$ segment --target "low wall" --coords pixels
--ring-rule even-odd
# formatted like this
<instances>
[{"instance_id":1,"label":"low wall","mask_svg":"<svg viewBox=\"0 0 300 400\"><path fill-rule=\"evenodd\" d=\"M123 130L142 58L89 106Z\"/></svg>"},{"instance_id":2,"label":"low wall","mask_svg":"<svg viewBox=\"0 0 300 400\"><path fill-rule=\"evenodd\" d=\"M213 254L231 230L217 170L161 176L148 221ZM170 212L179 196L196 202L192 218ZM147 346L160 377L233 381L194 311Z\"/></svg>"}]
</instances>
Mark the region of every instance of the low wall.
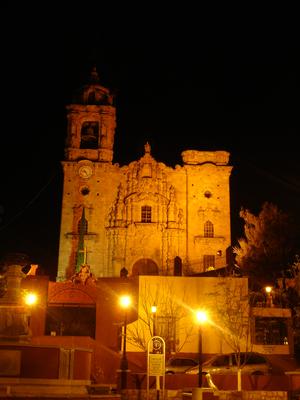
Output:
<instances>
[{"instance_id":1,"label":"low wall","mask_svg":"<svg viewBox=\"0 0 300 400\"><path fill-rule=\"evenodd\" d=\"M204 391L202 394L202 399L205 400L263 400L288 400L288 393L285 391L244 391L240 392L232 391L218 391L213 393ZM147 397L147 389L140 390L128 389L122 393L122 400L157 400L157 391L153 389L149 390L149 397ZM160 399L177 400L196 400L201 399L199 392L194 391L193 393L186 394L180 390L177 391L167 390L166 389L164 397L162 391L160 391L159 396Z\"/></svg>"},{"instance_id":2,"label":"low wall","mask_svg":"<svg viewBox=\"0 0 300 400\"><path fill-rule=\"evenodd\" d=\"M289 371L285 372L285 374L287 377L289 382L289 386L292 391L295 392L300 393L300 371L298 370L294 370L296 371Z\"/></svg>"},{"instance_id":3,"label":"low wall","mask_svg":"<svg viewBox=\"0 0 300 400\"><path fill-rule=\"evenodd\" d=\"M48 400L56 398L61 399L70 399L75 398L79 400L88 398L87 387L91 381L81 380L46 379L37 379L15 378L0 378L0 396L1 400L8 398L13 398L24 399L28 398L35 399L47 398Z\"/></svg>"},{"instance_id":4,"label":"low wall","mask_svg":"<svg viewBox=\"0 0 300 400\"><path fill-rule=\"evenodd\" d=\"M264 376L258 376L242 375L242 389L250 391L262 390L265 391L285 391L292 390L291 381L291 377L284 375L276 376L272 375ZM198 385L198 375L177 374L165 376L165 389L177 389L197 387ZM234 375L212 375L213 382L219 390L237 390L237 377ZM128 378L128 388L145 389L147 388L147 375L144 373L138 373L130 372ZM155 388L155 377L149 377L149 388ZM209 386L204 377L203 379L203 386ZM300 382L300 374L299 376L299 384ZM296 387L295 383L293 387Z\"/></svg>"},{"instance_id":5,"label":"low wall","mask_svg":"<svg viewBox=\"0 0 300 400\"><path fill-rule=\"evenodd\" d=\"M92 351L88 349L70 348L61 348L53 346L44 346L20 344L0 344L0 377L12 377L38 379L69 379L90 380L91 370L91 361Z\"/></svg>"},{"instance_id":6,"label":"low wall","mask_svg":"<svg viewBox=\"0 0 300 400\"><path fill-rule=\"evenodd\" d=\"M217 396L213 398L217 399L222 400L263 400L288 400L288 392L282 391L245 391L241 392L218 392Z\"/></svg>"}]
</instances>

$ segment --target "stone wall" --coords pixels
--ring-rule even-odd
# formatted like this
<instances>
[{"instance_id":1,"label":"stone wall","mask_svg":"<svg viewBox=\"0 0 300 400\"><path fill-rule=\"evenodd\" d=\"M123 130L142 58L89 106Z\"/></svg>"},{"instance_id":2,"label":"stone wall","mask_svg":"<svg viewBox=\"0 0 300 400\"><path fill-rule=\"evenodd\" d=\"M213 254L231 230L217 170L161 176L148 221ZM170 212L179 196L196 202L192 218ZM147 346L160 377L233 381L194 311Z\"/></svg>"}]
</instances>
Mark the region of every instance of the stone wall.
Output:
<instances>
[{"instance_id":1,"label":"stone wall","mask_svg":"<svg viewBox=\"0 0 300 400\"><path fill-rule=\"evenodd\" d=\"M284 391L244 391L240 392L234 391L217 391L213 393L203 391L203 400L207 400L211 399L218 400L288 400L288 392ZM180 390L165 390L165 396L162 396L162 391L160 391L160 399L177 400L198 400L196 394L195 396L191 393L185 394ZM147 390L141 390L129 389L124 391L121 395L122 400L147 400ZM157 400L157 391L153 389L149 389L149 396L148 400Z\"/></svg>"},{"instance_id":2,"label":"stone wall","mask_svg":"<svg viewBox=\"0 0 300 400\"><path fill-rule=\"evenodd\" d=\"M218 392L218 397L216 397L216 399L223 400L287 400L288 398L288 392L282 391L251 391L233 392L227 391L221 392L222 391Z\"/></svg>"}]
</instances>

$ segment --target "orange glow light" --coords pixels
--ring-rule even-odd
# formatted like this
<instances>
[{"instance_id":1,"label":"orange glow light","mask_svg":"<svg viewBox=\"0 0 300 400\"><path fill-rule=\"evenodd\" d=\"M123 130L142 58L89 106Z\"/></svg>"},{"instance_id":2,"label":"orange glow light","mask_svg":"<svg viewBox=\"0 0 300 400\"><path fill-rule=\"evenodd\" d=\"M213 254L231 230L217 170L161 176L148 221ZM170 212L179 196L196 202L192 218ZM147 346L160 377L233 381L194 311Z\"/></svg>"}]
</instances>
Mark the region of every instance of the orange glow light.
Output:
<instances>
[{"instance_id":1,"label":"orange glow light","mask_svg":"<svg viewBox=\"0 0 300 400\"><path fill-rule=\"evenodd\" d=\"M120 303L121 307L126 309L127 308L130 306L131 302L131 297L127 295L125 295L120 297Z\"/></svg>"},{"instance_id":2,"label":"orange glow light","mask_svg":"<svg viewBox=\"0 0 300 400\"><path fill-rule=\"evenodd\" d=\"M26 294L25 299L25 301L26 305L30 306L36 304L37 300L37 296L36 294L31 292L31 293Z\"/></svg>"},{"instance_id":3,"label":"orange glow light","mask_svg":"<svg viewBox=\"0 0 300 400\"><path fill-rule=\"evenodd\" d=\"M151 308L151 312L154 313L156 313L157 309L157 308L154 304Z\"/></svg>"},{"instance_id":4,"label":"orange glow light","mask_svg":"<svg viewBox=\"0 0 300 400\"><path fill-rule=\"evenodd\" d=\"M205 311L199 310L196 312L196 316L197 322L201 324L205 322L206 320L207 322L207 315Z\"/></svg>"}]
</instances>

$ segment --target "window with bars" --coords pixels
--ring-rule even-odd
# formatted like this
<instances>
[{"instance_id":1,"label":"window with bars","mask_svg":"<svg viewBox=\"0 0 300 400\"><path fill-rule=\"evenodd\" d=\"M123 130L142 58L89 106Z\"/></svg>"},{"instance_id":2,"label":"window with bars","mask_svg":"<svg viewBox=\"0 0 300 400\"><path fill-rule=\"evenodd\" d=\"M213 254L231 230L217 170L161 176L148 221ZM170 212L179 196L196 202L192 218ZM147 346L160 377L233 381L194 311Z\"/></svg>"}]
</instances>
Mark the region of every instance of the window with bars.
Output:
<instances>
[{"instance_id":1,"label":"window with bars","mask_svg":"<svg viewBox=\"0 0 300 400\"><path fill-rule=\"evenodd\" d=\"M281 317L255 317L255 337L254 342L255 344L272 345L282 345L286 344L288 335L287 320Z\"/></svg>"},{"instance_id":2,"label":"window with bars","mask_svg":"<svg viewBox=\"0 0 300 400\"><path fill-rule=\"evenodd\" d=\"M146 205L147 206L142 206L141 211L141 222L146 223L150 223L151 221L151 207Z\"/></svg>"},{"instance_id":3,"label":"window with bars","mask_svg":"<svg viewBox=\"0 0 300 400\"><path fill-rule=\"evenodd\" d=\"M213 255L204 255L203 257L203 261L204 271L215 268L215 256Z\"/></svg>"},{"instance_id":4,"label":"window with bars","mask_svg":"<svg viewBox=\"0 0 300 400\"><path fill-rule=\"evenodd\" d=\"M213 222L207 221L206 221L204 225L204 237L211 238L209 237L214 237L214 227L212 223Z\"/></svg>"}]
</instances>

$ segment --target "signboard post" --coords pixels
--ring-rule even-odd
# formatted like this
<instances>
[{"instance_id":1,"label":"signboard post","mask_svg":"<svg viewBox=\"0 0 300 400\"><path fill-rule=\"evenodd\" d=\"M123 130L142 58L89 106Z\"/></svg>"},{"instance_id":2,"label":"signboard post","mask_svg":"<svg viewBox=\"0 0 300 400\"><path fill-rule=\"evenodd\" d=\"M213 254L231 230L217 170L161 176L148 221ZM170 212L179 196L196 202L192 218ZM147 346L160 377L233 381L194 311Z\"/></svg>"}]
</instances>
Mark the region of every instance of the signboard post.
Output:
<instances>
[{"instance_id":1,"label":"signboard post","mask_svg":"<svg viewBox=\"0 0 300 400\"><path fill-rule=\"evenodd\" d=\"M164 339L159 336L153 336L148 343L148 349L147 354L148 352L147 363L147 399L149 399L149 376L156 376L156 382L157 400L159 400L160 390L160 377L162 376L163 386L162 384L163 394L165 391L165 343Z\"/></svg>"}]
</instances>

